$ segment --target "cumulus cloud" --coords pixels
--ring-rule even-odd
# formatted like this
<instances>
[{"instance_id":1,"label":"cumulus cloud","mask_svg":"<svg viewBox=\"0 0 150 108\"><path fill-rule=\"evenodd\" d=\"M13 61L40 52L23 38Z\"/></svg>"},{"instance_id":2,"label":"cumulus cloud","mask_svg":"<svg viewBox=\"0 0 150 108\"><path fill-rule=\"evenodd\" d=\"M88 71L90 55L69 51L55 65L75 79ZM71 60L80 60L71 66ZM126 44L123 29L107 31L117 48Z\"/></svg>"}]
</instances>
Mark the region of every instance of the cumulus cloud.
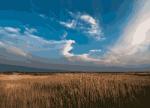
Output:
<instances>
[{"instance_id":1,"label":"cumulus cloud","mask_svg":"<svg viewBox=\"0 0 150 108\"><path fill-rule=\"evenodd\" d=\"M74 40L69 40L67 41L66 42L66 43L63 48L62 50L62 54L66 57L72 57L73 55L73 54L69 52L73 49L72 44L76 43L75 42Z\"/></svg>"},{"instance_id":2,"label":"cumulus cloud","mask_svg":"<svg viewBox=\"0 0 150 108\"><path fill-rule=\"evenodd\" d=\"M59 23L67 28L76 30L82 32L90 37L91 37L97 40L101 40L103 37L102 29L99 23L99 20L89 15L89 14L73 13L70 12L70 14L72 17L72 19L65 22L61 21Z\"/></svg>"},{"instance_id":3,"label":"cumulus cloud","mask_svg":"<svg viewBox=\"0 0 150 108\"><path fill-rule=\"evenodd\" d=\"M92 51L91 49L88 53L78 54L69 53L70 56L66 56L68 57L66 58L72 62L76 62L83 63L81 62L85 63L85 65L89 63L95 64L96 65L100 63L103 64L105 64L103 60L101 58L101 50L97 49L99 50L95 49L97 50L94 49ZM70 46L70 50L69 48L67 52L71 52L73 48Z\"/></svg>"}]
</instances>

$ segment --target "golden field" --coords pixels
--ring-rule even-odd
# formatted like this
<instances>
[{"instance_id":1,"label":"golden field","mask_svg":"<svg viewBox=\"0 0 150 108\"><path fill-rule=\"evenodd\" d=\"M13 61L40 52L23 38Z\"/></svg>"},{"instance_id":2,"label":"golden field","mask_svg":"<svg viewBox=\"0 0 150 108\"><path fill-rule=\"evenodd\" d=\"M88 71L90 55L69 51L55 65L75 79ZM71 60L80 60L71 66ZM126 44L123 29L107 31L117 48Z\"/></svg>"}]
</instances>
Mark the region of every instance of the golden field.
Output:
<instances>
[{"instance_id":1,"label":"golden field","mask_svg":"<svg viewBox=\"0 0 150 108\"><path fill-rule=\"evenodd\" d=\"M40 75L28 74L0 74L0 108L150 108L150 74L146 73L127 73L129 74L121 73L58 73L54 74L46 74Z\"/></svg>"}]
</instances>

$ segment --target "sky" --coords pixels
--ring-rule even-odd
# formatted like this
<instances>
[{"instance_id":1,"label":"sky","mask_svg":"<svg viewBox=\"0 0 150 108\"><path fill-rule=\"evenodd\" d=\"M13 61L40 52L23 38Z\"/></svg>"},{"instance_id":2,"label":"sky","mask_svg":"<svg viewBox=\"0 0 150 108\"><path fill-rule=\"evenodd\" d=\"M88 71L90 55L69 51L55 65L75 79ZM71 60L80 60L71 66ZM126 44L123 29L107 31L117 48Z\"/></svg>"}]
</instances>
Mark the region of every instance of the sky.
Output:
<instances>
[{"instance_id":1,"label":"sky","mask_svg":"<svg viewBox=\"0 0 150 108\"><path fill-rule=\"evenodd\" d=\"M124 70L128 68L140 69L144 69L150 66L150 16L149 8L150 2L149 0L0 0L0 64L5 64L21 66L40 68L47 69L59 69L100 71L104 69L107 70L111 70L115 68L117 70Z\"/></svg>"}]
</instances>

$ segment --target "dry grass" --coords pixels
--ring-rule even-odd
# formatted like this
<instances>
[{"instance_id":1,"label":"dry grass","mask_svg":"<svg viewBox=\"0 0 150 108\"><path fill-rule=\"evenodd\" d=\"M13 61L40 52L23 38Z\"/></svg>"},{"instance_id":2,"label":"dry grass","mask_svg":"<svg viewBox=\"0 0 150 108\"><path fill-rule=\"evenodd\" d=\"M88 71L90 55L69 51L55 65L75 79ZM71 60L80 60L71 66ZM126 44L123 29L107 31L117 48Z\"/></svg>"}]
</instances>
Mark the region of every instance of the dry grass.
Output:
<instances>
[{"instance_id":1,"label":"dry grass","mask_svg":"<svg viewBox=\"0 0 150 108\"><path fill-rule=\"evenodd\" d=\"M77 74L64 74L38 75L8 75L0 74L0 108L150 108L150 75L146 74L99 74L95 73L91 74L85 73Z\"/></svg>"}]
</instances>

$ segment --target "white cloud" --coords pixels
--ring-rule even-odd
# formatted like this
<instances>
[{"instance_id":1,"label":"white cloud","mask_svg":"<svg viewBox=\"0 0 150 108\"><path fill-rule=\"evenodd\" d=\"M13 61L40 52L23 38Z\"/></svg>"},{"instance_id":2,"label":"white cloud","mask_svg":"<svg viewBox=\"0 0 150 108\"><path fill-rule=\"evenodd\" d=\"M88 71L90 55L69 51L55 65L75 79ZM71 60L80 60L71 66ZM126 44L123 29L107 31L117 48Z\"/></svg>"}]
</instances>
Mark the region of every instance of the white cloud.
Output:
<instances>
[{"instance_id":1,"label":"white cloud","mask_svg":"<svg viewBox=\"0 0 150 108\"><path fill-rule=\"evenodd\" d=\"M144 4L140 7L138 8L142 8L139 11L133 18L129 23L125 30L123 35L122 36L119 40L114 47L112 47L110 52L107 54L106 58L110 60L111 62L112 63L116 65L131 65L150 64L150 37L149 39L150 31L150 12L148 11L149 9L150 1L142 1L142 4Z\"/></svg>"},{"instance_id":2,"label":"white cloud","mask_svg":"<svg viewBox=\"0 0 150 108\"><path fill-rule=\"evenodd\" d=\"M74 44L76 42L72 40L69 40L65 42L67 43L65 44L62 50L62 54L66 57L72 57L73 55L73 54L69 52L73 49L72 44Z\"/></svg>"},{"instance_id":3,"label":"white cloud","mask_svg":"<svg viewBox=\"0 0 150 108\"><path fill-rule=\"evenodd\" d=\"M34 35L34 31L35 32L38 30L31 28L25 28L21 30L22 29L11 27L0 27L0 54L2 57L3 58L0 57L0 59L3 59L12 60L16 62L25 61L27 62L29 59L31 62L31 63L36 65L35 61L48 63L52 62L49 60L54 59L63 59L71 61L66 63L72 64L73 63L77 63L77 64L81 63L81 65L86 65L89 62L95 63L100 61L96 58L95 55L101 53L101 50L94 49L94 50L89 51L89 53L87 54L76 54L72 53L73 48L73 44L75 44L75 41L73 40L61 40L57 41L53 40L47 40L37 35ZM59 60L59 63L63 63L67 61L63 61L63 62Z\"/></svg>"},{"instance_id":4,"label":"white cloud","mask_svg":"<svg viewBox=\"0 0 150 108\"><path fill-rule=\"evenodd\" d=\"M84 14L80 16L80 19L89 24L90 26L90 28L89 26L85 32L86 33L98 40L101 40L103 35L102 30L99 24L99 21L94 18L91 16L87 14Z\"/></svg>"},{"instance_id":5,"label":"white cloud","mask_svg":"<svg viewBox=\"0 0 150 108\"><path fill-rule=\"evenodd\" d=\"M39 36L35 35L34 36L34 32L36 32L36 30L32 28L26 28L20 32L21 31L19 28L9 27L0 27L0 48L3 49L4 49L10 54L6 56L10 56L13 54L22 56L27 58L33 56L33 57L36 56L45 58L49 59L53 58L66 57L73 55L68 51L72 50L72 44L76 42L72 40L62 40L58 41L52 40L47 40ZM3 53L1 49L0 51L0 54Z\"/></svg>"},{"instance_id":6,"label":"white cloud","mask_svg":"<svg viewBox=\"0 0 150 108\"><path fill-rule=\"evenodd\" d=\"M40 17L44 19L48 19L46 18L48 17L43 14L39 14Z\"/></svg>"},{"instance_id":7,"label":"white cloud","mask_svg":"<svg viewBox=\"0 0 150 108\"><path fill-rule=\"evenodd\" d=\"M100 49L96 50L98 49L95 50L94 48L92 51L91 49L88 53L78 54L69 53L70 56L67 56L68 60L72 61L73 62L84 62L85 64L85 65L91 62L93 64L99 64L101 62L105 63L104 62L104 61L100 59L101 50ZM72 51L73 47L72 49L72 46L70 46L67 51L68 52Z\"/></svg>"},{"instance_id":8,"label":"white cloud","mask_svg":"<svg viewBox=\"0 0 150 108\"><path fill-rule=\"evenodd\" d=\"M34 32L36 32L36 29L25 28L24 30L20 30L19 28L9 27L0 27L0 52L1 54L4 48L7 52L10 52L10 55L7 54L7 56L11 56L11 54L14 54L19 55L25 57L34 56L46 58L46 59L55 58L59 59L60 58L66 58L70 60L69 64L75 63L73 62L84 64L90 63L91 66L93 64L99 66L99 65L120 66L131 65L150 64L150 36L149 38L150 30L150 14L146 9L145 4L143 8L133 19L129 24L125 30L123 35L113 47L111 46L110 50L105 54L102 57L102 51L99 49L95 49L91 50L87 53L79 54L72 53L73 48L73 44L75 44L75 40L64 40L67 34L64 34L64 36L63 40L58 41L52 40L47 40L36 35L34 35ZM73 17L73 21L67 22L61 22L61 24L71 29L75 29L77 28L84 31L84 33L88 33L89 34L96 39L97 39L97 37L101 39L101 33L102 33L100 28L99 21L92 17L92 16L85 14L78 14ZM150 2L146 2L146 4L150 4ZM83 22L85 23L80 23Z\"/></svg>"},{"instance_id":9,"label":"white cloud","mask_svg":"<svg viewBox=\"0 0 150 108\"><path fill-rule=\"evenodd\" d=\"M101 50L92 50L85 54L74 55L72 58L72 60L77 61L83 61L95 63L96 65L100 65L119 66L135 65L150 64L150 23L150 12L148 11L149 9L150 2L148 1L142 1L145 3L142 3L143 5L137 14L133 18L129 23L124 32L122 36L117 42L114 46L111 46L109 51L102 56L100 56L101 54ZM81 18L85 20L86 21L90 21L87 23L95 24L95 21L88 16Z\"/></svg>"},{"instance_id":10,"label":"white cloud","mask_svg":"<svg viewBox=\"0 0 150 108\"><path fill-rule=\"evenodd\" d=\"M61 20L60 24L66 27L71 29L75 29L76 27L77 22L75 20L71 20L73 21L63 22Z\"/></svg>"},{"instance_id":11,"label":"white cloud","mask_svg":"<svg viewBox=\"0 0 150 108\"><path fill-rule=\"evenodd\" d=\"M70 29L72 29L82 32L92 38L97 39L95 40L99 40L103 39L103 37L102 28L100 27L99 20L87 14L75 13L77 14L73 13L70 13L70 14L72 17L72 19L65 22L61 21L59 23L64 26Z\"/></svg>"},{"instance_id":12,"label":"white cloud","mask_svg":"<svg viewBox=\"0 0 150 108\"><path fill-rule=\"evenodd\" d=\"M84 14L80 16L80 19L85 21L85 22L89 23L93 25L96 25L97 23L97 22L94 18L89 15L85 14Z\"/></svg>"},{"instance_id":13,"label":"white cloud","mask_svg":"<svg viewBox=\"0 0 150 108\"><path fill-rule=\"evenodd\" d=\"M100 49L94 49L89 51L91 52L89 53L101 52L103 51Z\"/></svg>"},{"instance_id":14,"label":"white cloud","mask_svg":"<svg viewBox=\"0 0 150 108\"><path fill-rule=\"evenodd\" d=\"M15 33L21 32L20 31L20 29L18 28L6 27L3 28L3 29L8 32Z\"/></svg>"},{"instance_id":15,"label":"white cloud","mask_svg":"<svg viewBox=\"0 0 150 108\"><path fill-rule=\"evenodd\" d=\"M8 53L12 53L16 55L25 56L23 57L27 56L27 53L20 49L16 47L7 45L8 44L4 44L3 42L0 42L0 46L1 48L5 48Z\"/></svg>"},{"instance_id":16,"label":"white cloud","mask_svg":"<svg viewBox=\"0 0 150 108\"><path fill-rule=\"evenodd\" d=\"M93 55L101 52L101 50L92 50L87 54L75 54L71 52L73 49L73 44L75 44L75 41L73 40L62 40L58 41L52 40L47 40L39 36L33 34L37 31L37 30L33 28L24 28L24 30L18 29L20 28L8 27L0 27L0 36L1 34L0 41L0 54L2 54L6 56L6 58L7 58L11 59L13 54L13 60L18 60L17 57L18 55L21 60L28 59L32 60L32 58L36 57L50 59L54 59L65 58L72 61L83 62L95 62L98 60L96 59L95 59ZM8 53L5 55L3 49L5 49Z\"/></svg>"}]
</instances>

